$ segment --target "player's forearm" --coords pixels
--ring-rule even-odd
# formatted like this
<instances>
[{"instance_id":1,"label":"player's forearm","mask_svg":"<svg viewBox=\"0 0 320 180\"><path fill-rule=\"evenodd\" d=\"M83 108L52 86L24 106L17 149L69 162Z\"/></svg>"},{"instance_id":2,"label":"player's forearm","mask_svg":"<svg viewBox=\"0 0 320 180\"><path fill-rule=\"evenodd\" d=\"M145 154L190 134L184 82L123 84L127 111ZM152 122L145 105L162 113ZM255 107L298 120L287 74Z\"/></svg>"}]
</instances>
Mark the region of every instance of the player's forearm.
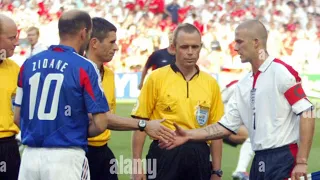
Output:
<instances>
[{"instance_id":1,"label":"player's forearm","mask_svg":"<svg viewBox=\"0 0 320 180\"><path fill-rule=\"evenodd\" d=\"M90 121L89 123L88 132L88 136L90 137L94 137L100 135L104 130L103 128L99 128L95 123L94 121Z\"/></svg>"},{"instance_id":2,"label":"player's forearm","mask_svg":"<svg viewBox=\"0 0 320 180\"><path fill-rule=\"evenodd\" d=\"M108 114L108 129L113 130L121 131L132 130L138 130L138 124L139 120L137 119L128 118L122 117L109 113Z\"/></svg>"},{"instance_id":3,"label":"player's forearm","mask_svg":"<svg viewBox=\"0 0 320 180\"><path fill-rule=\"evenodd\" d=\"M187 132L188 134L187 133L188 138L192 141L203 141L220 139L230 135L231 133L231 132L219 124L217 123L210 125L203 128L198 129L194 129Z\"/></svg>"},{"instance_id":4,"label":"player's forearm","mask_svg":"<svg viewBox=\"0 0 320 180\"><path fill-rule=\"evenodd\" d=\"M88 135L89 137L93 137L98 135L105 131L107 129L108 125L107 113L99 113L97 114L89 114L89 122Z\"/></svg>"},{"instance_id":5,"label":"player's forearm","mask_svg":"<svg viewBox=\"0 0 320 180\"><path fill-rule=\"evenodd\" d=\"M301 114L300 125L300 143L296 161L298 162L296 163L307 163L307 162L312 144L312 142L314 134L315 122L315 118L308 118L306 114L311 114L306 112L302 115Z\"/></svg>"},{"instance_id":6,"label":"player's forearm","mask_svg":"<svg viewBox=\"0 0 320 180\"><path fill-rule=\"evenodd\" d=\"M217 170L221 169L222 150L223 144L221 139L217 140L212 140L211 143L210 147L212 159L212 168L213 170Z\"/></svg>"},{"instance_id":7,"label":"player's forearm","mask_svg":"<svg viewBox=\"0 0 320 180\"><path fill-rule=\"evenodd\" d=\"M145 132L138 131L134 131L133 133L132 140L132 153L133 159L141 159L142 155L143 148L145 141L145 139L147 135Z\"/></svg>"}]
</instances>

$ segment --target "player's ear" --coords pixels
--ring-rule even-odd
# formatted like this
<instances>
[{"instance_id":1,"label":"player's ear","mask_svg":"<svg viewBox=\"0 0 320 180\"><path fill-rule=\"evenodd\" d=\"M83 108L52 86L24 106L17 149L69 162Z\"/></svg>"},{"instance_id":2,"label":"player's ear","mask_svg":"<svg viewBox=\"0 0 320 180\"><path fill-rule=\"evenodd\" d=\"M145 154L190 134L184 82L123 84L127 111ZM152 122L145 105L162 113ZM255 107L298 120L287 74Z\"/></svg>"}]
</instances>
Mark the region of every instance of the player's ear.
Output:
<instances>
[{"instance_id":1,"label":"player's ear","mask_svg":"<svg viewBox=\"0 0 320 180\"><path fill-rule=\"evenodd\" d=\"M175 54L176 52L176 44L175 43L171 43L169 47Z\"/></svg>"},{"instance_id":2,"label":"player's ear","mask_svg":"<svg viewBox=\"0 0 320 180\"><path fill-rule=\"evenodd\" d=\"M91 45L89 46L95 49L97 48L100 41L96 38L94 37L93 39L92 37L89 43Z\"/></svg>"},{"instance_id":3,"label":"player's ear","mask_svg":"<svg viewBox=\"0 0 320 180\"><path fill-rule=\"evenodd\" d=\"M259 39L256 38L253 40L254 46L256 49L259 48Z\"/></svg>"},{"instance_id":4,"label":"player's ear","mask_svg":"<svg viewBox=\"0 0 320 180\"><path fill-rule=\"evenodd\" d=\"M88 33L86 28L82 28L84 29L81 29L79 33L80 33L81 40L83 41L87 41L88 39Z\"/></svg>"}]
</instances>

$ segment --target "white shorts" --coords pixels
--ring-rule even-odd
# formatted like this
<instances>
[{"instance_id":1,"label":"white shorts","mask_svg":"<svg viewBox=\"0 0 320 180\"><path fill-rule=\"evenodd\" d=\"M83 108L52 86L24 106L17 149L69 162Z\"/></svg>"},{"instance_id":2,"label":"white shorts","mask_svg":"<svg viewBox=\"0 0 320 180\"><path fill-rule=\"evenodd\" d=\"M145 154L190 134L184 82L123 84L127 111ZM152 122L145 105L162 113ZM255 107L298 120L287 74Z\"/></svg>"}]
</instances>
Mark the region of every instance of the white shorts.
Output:
<instances>
[{"instance_id":1,"label":"white shorts","mask_svg":"<svg viewBox=\"0 0 320 180\"><path fill-rule=\"evenodd\" d=\"M85 150L78 148L40 148L26 147L22 156L19 175L19 180L90 180L90 175L88 161L85 155Z\"/></svg>"}]
</instances>

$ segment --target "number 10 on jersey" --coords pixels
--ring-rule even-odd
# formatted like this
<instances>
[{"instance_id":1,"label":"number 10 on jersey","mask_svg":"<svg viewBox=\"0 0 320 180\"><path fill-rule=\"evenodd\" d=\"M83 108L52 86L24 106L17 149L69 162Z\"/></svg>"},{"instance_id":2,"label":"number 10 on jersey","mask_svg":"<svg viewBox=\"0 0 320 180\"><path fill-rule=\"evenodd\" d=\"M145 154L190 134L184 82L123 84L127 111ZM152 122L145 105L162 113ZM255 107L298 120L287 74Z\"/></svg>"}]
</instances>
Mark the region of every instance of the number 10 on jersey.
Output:
<instances>
[{"instance_id":1,"label":"number 10 on jersey","mask_svg":"<svg viewBox=\"0 0 320 180\"><path fill-rule=\"evenodd\" d=\"M43 83L43 87L38 87L40 86L39 85L41 74L42 73L38 72L33 75L29 80L30 90L29 111L29 118L31 121L34 117L37 99L39 97L40 97L40 102L39 101L38 113L37 115L39 120L53 120L57 117L59 101L60 93L62 85L64 79L64 75L62 74L48 74L45 78L44 82ZM49 91L50 87L52 81L56 81L52 100L48 100ZM49 107L52 102L51 106L50 111L46 113L45 110L48 102ZM42 92L40 96L38 96L38 89L42 88Z\"/></svg>"}]
</instances>

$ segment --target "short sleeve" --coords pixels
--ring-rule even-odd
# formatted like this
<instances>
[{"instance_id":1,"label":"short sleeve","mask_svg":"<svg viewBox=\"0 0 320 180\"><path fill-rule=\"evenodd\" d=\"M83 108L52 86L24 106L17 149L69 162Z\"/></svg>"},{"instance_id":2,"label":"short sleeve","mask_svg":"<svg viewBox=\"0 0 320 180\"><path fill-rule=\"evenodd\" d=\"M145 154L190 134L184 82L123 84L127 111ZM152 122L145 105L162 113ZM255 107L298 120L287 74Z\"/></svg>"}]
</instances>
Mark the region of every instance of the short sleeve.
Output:
<instances>
[{"instance_id":1,"label":"short sleeve","mask_svg":"<svg viewBox=\"0 0 320 180\"><path fill-rule=\"evenodd\" d=\"M20 107L22 102L23 94L23 76L24 70L24 66L25 65L21 66L19 73L18 72L17 87L15 97L14 106L16 106Z\"/></svg>"},{"instance_id":2,"label":"short sleeve","mask_svg":"<svg viewBox=\"0 0 320 180\"><path fill-rule=\"evenodd\" d=\"M237 106L237 100L238 92L235 88L235 91L231 97L227 105L225 110L226 112L222 118L219 122L220 126L221 125L233 133L236 134L239 128L243 123Z\"/></svg>"},{"instance_id":3,"label":"short sleeve","mask_svg":"<svg viewBox=\"0 0 320 180\"><path fill-rule=\"evenodd\" d=\"M150 119L150 117L154 108L156 101L156 89L155 80L153 74L152 74L147 78L146 82L142 88L136 104L135 104L131 114L132 117L136 117L146 119Z\"/></svg>"},{"instance_id":4,"label":"short sleeve","mask_svg":"<svg viewBox=\"0 0 320 180\"><path fill-rule=\"evenodd\" d=\"M238 81L239 80L234 80L236 81L233 81L226 85L226 87L222 90L221 95L222 93L222 100L224 104L227 104L234 91L235 86Z\"/></svg>"},{"instance_id":5,"label":"short sleeve","mask_svg":"<svg viewBox=\"0 0 320 180\"><path fill-rule=\"evenodd\" d=\"M277 76L277 85L279 90L285 97L287 101L291 106L294 113L299 114L304 111L312 107L312 103L308 100L306 95L302 86L301 79L296 71L291 67L287 67L283 66L284 67L280 67Z\"/></svg>"},{"instance_id":6,"label":"short sleeve","mask_svg":"<svg viewBox=\"0 0 320 180\"><path fill-rule=\"evenodd\" d=\"M209 122L207 123L212 124L218 122L220 120L224 113L224 105L222 99L221 92L220 94L220 89L216 81L213 81L214 86L213 84L212 100L209 118Z\"/></svg>"},{"instance_id":7,"label":"short sleeve","mask_svg":"<svg viewBox=\"0 0 320 180\"><path fill-rule=\"evenodd\" d=\"M86 108L87 108L88 113L96 114L97 113L103 113L109 111L109 108L108 103L101 85L101 79L100 75L98 71L94 65L89 65L87 69L87 72L85 69L81 68L79 69L80 85L83 89L83 94Z\"/></svg>"}]
</instances>

